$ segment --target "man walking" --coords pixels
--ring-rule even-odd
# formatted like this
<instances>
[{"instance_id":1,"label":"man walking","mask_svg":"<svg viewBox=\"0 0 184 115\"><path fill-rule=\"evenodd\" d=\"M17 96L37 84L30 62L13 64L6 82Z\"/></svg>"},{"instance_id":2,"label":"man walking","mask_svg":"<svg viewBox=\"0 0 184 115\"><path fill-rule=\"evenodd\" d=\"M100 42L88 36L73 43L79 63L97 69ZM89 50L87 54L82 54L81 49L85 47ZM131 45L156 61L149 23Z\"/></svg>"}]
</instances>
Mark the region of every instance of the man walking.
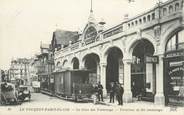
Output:
<instances>
[{"instance_id":1,"label":"man walking","mask_svg":"<svg viewBox=\"0 0 184 115\"><path fill-rule=\"evenodd\" d=\"M117 87L117 93L118 105L123 105L123 99L122 98L124 91L123 86L122 88L121 84L118 84Z\"/></svg>"},{"instance_id":2,"label":"man walking","mask_svg":"<svg viewBox=\"0 0 184 115\"><path fill-rule=\"evenodd\" d=\"M114 103L114 99L115 91L115 86L113 82L110 84L110 104L111 102Z\"/></svg>"},{"instance_id":3,"label":"man walking","mask_svg":"<svg viewBox=\"0 0 184 115\"><path fill-rule=\"evenodd\" d=\"M99 100L103 101L103 87L99 81L98 86L98 100L101 101Z\"/></svg>"}]
</instances>

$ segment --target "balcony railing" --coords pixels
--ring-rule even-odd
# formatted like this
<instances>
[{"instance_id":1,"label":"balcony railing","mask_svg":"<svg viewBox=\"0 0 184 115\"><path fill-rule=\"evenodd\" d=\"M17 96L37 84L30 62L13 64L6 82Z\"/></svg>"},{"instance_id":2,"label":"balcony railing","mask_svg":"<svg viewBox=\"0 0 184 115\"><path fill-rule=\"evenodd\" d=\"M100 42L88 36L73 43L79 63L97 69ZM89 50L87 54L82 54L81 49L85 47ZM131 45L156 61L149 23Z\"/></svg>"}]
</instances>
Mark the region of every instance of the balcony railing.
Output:
<instances>
[{"instance_id":1,"label":"balcony railing","mask_svg":"<svg viewBox=\"0 0 184 115\"><path fill-rule=\"evenodd\" d=\"M81 45L79 45L83 43L80 41L73 44L68 45L67 47L61 48L61 50L57 51L56 51L55 55L56 57L62 53L69 52L80 48L85 46L89 44L94 44L92 43L100 42L100 41L115 35L119 34L119 33L128 31L132 29L143 25L152 26L153 24L157 24L159 20L166 19L167 19L167 17L171 16L175 17L174 14L181 13L183 8L182 9L183 5L182 5L183 0L170 0L166 2L158 4L157 6L152 9L126 21L114 27L104 31L101 33L100 34L102 35L102 39L101 40L98 34L98 39L86 39L85 42L86 45Z\"/></svg>"}]
</instances>

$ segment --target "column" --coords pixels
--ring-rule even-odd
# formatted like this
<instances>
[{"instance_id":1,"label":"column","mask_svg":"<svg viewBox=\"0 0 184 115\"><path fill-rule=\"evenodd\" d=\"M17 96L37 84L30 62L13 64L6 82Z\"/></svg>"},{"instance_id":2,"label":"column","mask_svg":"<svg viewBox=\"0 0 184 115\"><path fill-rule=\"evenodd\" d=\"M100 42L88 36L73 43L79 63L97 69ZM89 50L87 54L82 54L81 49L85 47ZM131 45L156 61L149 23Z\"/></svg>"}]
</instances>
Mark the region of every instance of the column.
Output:
<instances>
[{"instance_id":1,"label":"column","mask_svg":"<svg viewBox=\"0 0 184 115\"><path fill-rule=\"evenodd\" d=\"M103 87L103 95L106 96L107 96L106 83L106 71L107 63L100 63L100 70L101 68L100 72L101 70L100 81Z\"/></svg>"},{"instance_id":2,"label":"column","mask_svg":"<svg viewBox=\"0 0 184 115\"><path fill-rule=\"evenodd\" d=\"M132 102L132 98L131 85L131 67L132 59L123 59L124 65L124 88L123 101L126 103Z\"/></svg>"},{"instance_id":3,"label":"column","mask_svg":"<svg viewBox=\"0 0 184 115\"><path fill-rule=\"evenodd\" d=\"M81 58L79 62L79 67L80 69L84 69L85 68L84 63L84 62Z\"/></svg>"},{"instance_id":4,"label":"column","mask_svg":"<svg viewBox=\"0 0 184 115\"><path fill-rule=\"evenodd\" d=\"M165 103L164 88L164 77L163 70L164 72L163 67L163 55L159 56L159 62L156 66L156 88L155 103L157 105L163 105L164 107Z\"/></svg>"},{"instance_id":5,"label":"column","mask_svg":"<svg viewBox=\"0 0 184 115\"><path fill-rule=\"evenodd\" d=\"M124 84L124 80L123 82L124 78L124 72L123 63L122 59L119 59L119 82L120 84Z\"/></svg>"},{"instance_id":6,"label":"column","mask_svg":"<svg viewBox=\"0 0 184 115\"><path fill-rule=\"evenodd\" d=\"M98 62L97 67L97 84L100 80L100 64Z\"/></svg>"},{"instance_id":7,"label":"column","mask_svg":"<svg viewBox=\"0 0 184 115\"><path fill-rule=\"evenodd\" d=\"M153 93L153 82L154 84L153 79L153 63L146 63L146 84L149 83L150 83L150 88L147 87L146 90L146 92L150 92Z\"/></svg>"}]
</instances>

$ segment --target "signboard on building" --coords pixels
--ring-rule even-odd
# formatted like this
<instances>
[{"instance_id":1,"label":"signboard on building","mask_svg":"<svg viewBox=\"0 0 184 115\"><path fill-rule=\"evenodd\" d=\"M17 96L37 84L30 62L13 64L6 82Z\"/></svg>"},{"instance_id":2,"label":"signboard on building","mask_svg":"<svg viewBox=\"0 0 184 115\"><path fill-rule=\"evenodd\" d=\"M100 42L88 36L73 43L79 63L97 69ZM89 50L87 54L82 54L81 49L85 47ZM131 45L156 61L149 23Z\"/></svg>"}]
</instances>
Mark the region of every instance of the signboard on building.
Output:
<instances>
[{"instance_id":1,"label":"signboard on building","mask_svg":"<svg viewBox=\"0 0 184 115\"><path fill-rule=\"evenodd\" d=\"M89 44L95 42L95 40L97 36L97 29L96 31L95 27L91 27L93 26L89 27L86 31L84 39L85 40L85 44Z\"/></svg>"},{"instance_id":2,"label":"signboard on building","mask_svg":"<svg viewBox=\"0 0 184 115\"><path fill-rule=\"evenodd\" d=\"M145 58L145 62L148 63L158 63L159 61L159 60L158 56L146 56Z\"/></svg>"},{"instance_id":3,"label":"signboard on building","mask_svg":"<svg viewBox=\"0 0 184 115\"><path fill-rule=\"evenodd\" d=\"M32 87L36 88L40 88L40 82L38 81L33 81L32 83Z\"/></svg>"}]
</instances>

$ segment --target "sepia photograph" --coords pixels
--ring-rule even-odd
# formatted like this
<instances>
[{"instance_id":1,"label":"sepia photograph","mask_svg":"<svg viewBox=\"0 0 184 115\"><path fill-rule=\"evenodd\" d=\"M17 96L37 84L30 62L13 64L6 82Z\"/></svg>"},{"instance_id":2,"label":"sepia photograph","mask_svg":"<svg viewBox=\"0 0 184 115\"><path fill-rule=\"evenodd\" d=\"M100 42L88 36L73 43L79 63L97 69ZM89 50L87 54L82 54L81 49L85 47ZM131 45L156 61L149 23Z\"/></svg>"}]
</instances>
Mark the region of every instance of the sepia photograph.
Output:
<instances>
[{"instance_id":1,"label":"sepia photograph","mask_svg":"<svg viewBox=\"0 0 184 115\"><path fill-rule=\"evenodd\" d=\"M20 115L24 114L31 115L48 115L53 114L58 115L65 114L78 115L95 114L99 115L104 114L110 115L111 114L163 114L172 115L170 114L184 115L184 0L0 0L0 115L11 115L9 114Z\"/></svg>"}]
</instances>

